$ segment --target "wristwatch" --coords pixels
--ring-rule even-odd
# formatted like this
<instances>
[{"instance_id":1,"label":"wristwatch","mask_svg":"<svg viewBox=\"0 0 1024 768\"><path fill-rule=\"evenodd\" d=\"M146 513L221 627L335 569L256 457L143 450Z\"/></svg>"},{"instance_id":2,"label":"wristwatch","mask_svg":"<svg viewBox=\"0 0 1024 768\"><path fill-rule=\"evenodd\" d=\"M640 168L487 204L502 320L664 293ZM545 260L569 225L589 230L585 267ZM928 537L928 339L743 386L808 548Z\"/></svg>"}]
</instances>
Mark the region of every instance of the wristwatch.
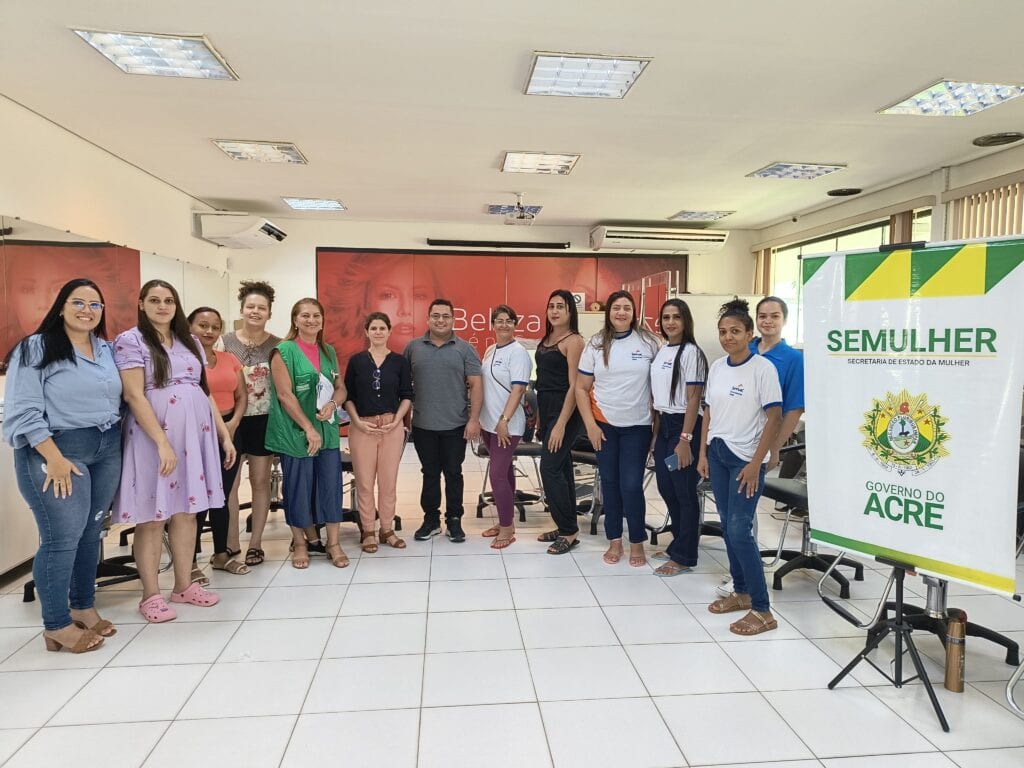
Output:
<instances>
[{"instance_id":1,"label":"wristwatch","mask_svg":"<svg viewBox=\"0 0 1024 768\"><path fill-rule=\"evenodd\" d=\"M692 441L693 436L692 433L681 433L680 437L680 441L686 440L687 442Z\"/></svg>"}]
</instances>

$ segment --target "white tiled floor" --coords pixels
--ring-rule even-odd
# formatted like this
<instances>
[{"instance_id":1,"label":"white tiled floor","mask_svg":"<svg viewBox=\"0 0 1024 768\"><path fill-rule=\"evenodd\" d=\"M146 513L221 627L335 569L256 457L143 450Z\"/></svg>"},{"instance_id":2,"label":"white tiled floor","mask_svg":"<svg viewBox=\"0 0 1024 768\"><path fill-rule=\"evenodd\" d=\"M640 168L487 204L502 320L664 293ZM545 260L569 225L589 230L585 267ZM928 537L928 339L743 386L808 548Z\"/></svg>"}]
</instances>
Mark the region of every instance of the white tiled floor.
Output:
<instances>
[{"instance_id":1,"label":"white tiled floor","mask_svg":"<svg viewBox=\"0 0 1024 768\"><path fill-rule=\"evenodd\" d=\"M602 562L603 538L589 536L589 518L581 518L583 543L568 556L548 557L535 535L552 527L544 512L533 506L510 549L494 551L478 532L494 523L492 507L479 521L473 516L483 465L474 455L466 458L467 543L417 542L419 467L410 449L402 464L399 501L408 548L361 555L354 526L345 525L342 539L353 566L340 570L315 555L308 571L297 571L287 563L287 531L279 512L273 516L264 543L269 559L247 576L210 572L223 601L211 610L181 605L178 622L146 626L137 612L138 586L130 583L100 591L97 607L120 628L100 651L79 656L45 653L40 639L38 605L20 602L25 575L0 581L0 766L42 768L97 756L104 765L147 768L208 763L274 767L331 764L351 766L533 768L766 765L772 768L1019 768L1024 765L1024 724L1005 707L1002 691L1011 672L997 646L969 637L964 694L942 689L943 648L933 636L915 635L953 731L941 732L919 682L896 689L865 663L832 691L826 684L863 646L864 635L819 601L811 574L793 573L772 596L780 630L750 639L728 633L729 620L705 610L727 562L721 540L705 536L696 572L663 581L648 568ZM975 620L1024 643L1024 605L954 584L950 600ZM866 619L885 584L885 572L869 562L864 582L853 582L850 608ZM762 543L773 546L780 526L765 502L759 519ZM652 486L649 519L660 521L663 508ZM917 579L908 582L908 599L918 603L924 587ZM884 668L892 659L891 642L873 656ZM107 554L119 553L112 534Z\"/></svg>"}]
</instances>

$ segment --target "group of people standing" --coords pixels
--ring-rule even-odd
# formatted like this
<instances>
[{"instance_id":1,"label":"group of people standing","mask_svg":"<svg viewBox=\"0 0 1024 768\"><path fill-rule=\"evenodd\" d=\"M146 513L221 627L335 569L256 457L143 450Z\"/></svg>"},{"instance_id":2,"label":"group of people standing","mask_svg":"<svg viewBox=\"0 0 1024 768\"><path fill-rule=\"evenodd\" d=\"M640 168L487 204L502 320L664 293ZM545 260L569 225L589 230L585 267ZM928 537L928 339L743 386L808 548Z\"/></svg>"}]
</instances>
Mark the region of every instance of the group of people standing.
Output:
<instances>
[{"instance_id":1,"label":"group of people standing","mask_svg":"<svg viewBox=\"0 0 1024 768\"><path fill-rule=\"evenodd\" d=\"M300 299L292 309L284 340L267 332L275 290L263 281L244 281L238 294L242 322L228 333L216 308L199 306L186 316L174 286L151 279L140 289L137 325L107 342L102 291L88 278L65 283L36 332L23 339L9 354L4 437L14 448L19 487L37 520L41 543L32 568L42 604L46 648L80 653L97 649L117 631L94 607L96 568L104 518L134 526L134 554L142 584L141 615L154 624L175 618L175 602L210 607L220 600L194 558L207 520L213 535L212 568L241 576L265 560L262 538L270 505L272 456L280 457L286 522L292 530L292 567L308 568L310 552L322 552L336 568L350 565L338 536L342 517L341 410L347 414L363 552L407 545L395 532L398 466L409 431L422 467L422 522L414 539L425 541L441 532L443 476L445 533L452 542L465 541L462 467L468 441L480 439L486 451L498 524L482 532L497 550L514 544L515 450L528 428L525 396L533 381L532 358L515 336L517 313L501 304L490 314L496 342L482 356L453 332L454 306L440 297L429 304L426 333L409 341L402 355L388 348L392 324L386 313L373 311L364 319L365 350L351 356L343 374L334 348L324 341L324 306L315 298ZM670 298L660 310L661 340L642 327L631 294L620 290L608 297L603 330L587 341L581 336L573 294L558 289L549 296L544 337L536 347L536 413L544 494L556 528L539 536L553 556L568 553L579 544L572 449L584 435L596 455L603 495L609 566L623 559L624 521L629 531L629 565L645 565L643 472L652 449L659 489L669 508L674 539L657 574L672 577L692 569L697 560L697 472L711 479L722 520L735 590L709 606L714 613L751 610L732 630L748 635L774 628L751 526L766 467L796 422L783 421L779 375L752 338L753 322L741 301L723 307L718 332L727 356L710 365L694 339L693 320L685 301ZM252 501L252 533L242 562L238 534L238 459L248 456ZM166 600L157 579L165 529L170 544L175 584ZM785 303L770 297L757 307L780 308L784 323Z\"/></svg>"}]
</instances>

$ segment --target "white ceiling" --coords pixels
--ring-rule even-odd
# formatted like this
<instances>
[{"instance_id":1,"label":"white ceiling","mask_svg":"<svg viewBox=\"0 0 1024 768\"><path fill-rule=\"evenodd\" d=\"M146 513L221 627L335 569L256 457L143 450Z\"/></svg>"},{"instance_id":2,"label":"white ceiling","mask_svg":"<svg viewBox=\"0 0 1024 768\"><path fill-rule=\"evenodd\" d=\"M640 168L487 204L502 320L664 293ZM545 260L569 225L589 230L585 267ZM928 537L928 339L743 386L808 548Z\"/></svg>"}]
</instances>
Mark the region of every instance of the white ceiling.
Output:
<instances>
[{"instance_id":1,"label":"white ceiling","mask_svg":"<svg viewBox=\"0 0 1024 768\"><path fill-rule=\"evenodd\" d=\"M759 228L825 203L828 188L856 186L870 191L990 152L970 145L976 135L1024 128L1024 97L967 119L877 115L880 109L943 77L1006 83L1024 83L1024 59L1019 55L1024 6L1019 0L863 0L833 3L819 0L631 0L515 0L511 2L386 0L373 5L342 0L244 0L136 2L105 0L8 0L1 5L0 93L208 204L280 217L369 221L502 222L483 213L488 203L514 202L514 192L525 192L525 203L545 206L537 224L587 225L604 221L658 222L681 209L735 209L722 228ZM69 31L71 27L207 35L241 78L238 83L124 75ZM653 60L624 101L526 96L522 93L534 50L651 56ZM211 144L210 138L294 141L310 161L307 167L234 162ZM579 152L583 156L570 177L499 173L504 150ZM775 160L846 163L849 169L809 183L745 179L745 175ZM350 210L342 214L291 212L280 196L339 197Z\"/></svg>"}]
</instances>

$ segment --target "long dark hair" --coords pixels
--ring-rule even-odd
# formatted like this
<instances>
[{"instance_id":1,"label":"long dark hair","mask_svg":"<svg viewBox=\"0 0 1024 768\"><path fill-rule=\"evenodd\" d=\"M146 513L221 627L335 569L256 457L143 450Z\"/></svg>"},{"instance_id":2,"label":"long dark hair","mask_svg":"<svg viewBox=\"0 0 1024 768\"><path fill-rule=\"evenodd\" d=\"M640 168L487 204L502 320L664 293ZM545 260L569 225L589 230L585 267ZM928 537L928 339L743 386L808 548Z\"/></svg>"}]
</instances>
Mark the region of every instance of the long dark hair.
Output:
<instances>
[{"instance_id":1,"label":"long dark hair","mask_svg":"<svg viewBox=\"0 0 1024 768\"><path fill-rule=\"evenodd\" d=\"M610 294L606 302L604 314L604 324L602 330L591 339L592 344L595 338L599 341L594 346L602 351L605 366L608 366L611 348L616 332L610 318L612 306L616 301L625 298L630 302L633 310L633 318L629 329L638 334L641 340L651 348L652 354L657 352L659 343L656 337L641 325L636 303L631 293L622 289Z\"/></svg>"},{"instance_id":2,"label":"long dark hair","mask_svg":"<svg viewBox=\"0 0 1024 768\"><path fill-rule=\"evenodd\" d=\"M175 303L175 311L170 326L171 337L181 342L196 358L200 365L200 385L205 393L209 394L203 358L196 342L191 333L189 323L182 309L179 294L171 284L163 280L154 279L145 283L140 290L137 328L150 352L153 364L154 387L161 388L166 386L169 376L170 362L159 333L152 324L142 307L149 292L155 288L166 288L171 294Z\"/></svg>"},{"instance_id":3,"label":"long dark hair","mask_svg":"<svg viewBox=\"0 0 1024 768\"><path fill-rule=\"evenodd\" d=\"M578 310L575 299L571 292L565 289L557 289L550 294L548 298L548 303L554 298L558 297L563 299L567 306L569 313L569 328L572 333L579 334L579 327ZM549 339L553 331L553 327L547 317L547 312L545 307L545 332L544 339Z\"/></svg>"},{"instance_id":4,"label":"long dark hair","mask_svg":"<svg viewBox=\"0 0 1024 768\"><path fill-rule=\"evenodd\" d=\"M659 324L666 307L672 306L679 311L683 324L682 338L674 357L670 388L670 403L674 405L680 376L680 359L682 353L688 345L693 345L697 354L697 378L702 381L706 380L707 366L707 360L705 354L696 341L694 331L694 325L692 313L686 302L678 298L672 298L665 301L659 311ZM664 339L669 340L668 335L662 327L661 334Z\"/></svg>"},{"instance_id":5,"label":"long dark hair","mask_svg":"<svg viewBox=\"0 0 1024 768\"><path fill-rule=\"evenodd\" d=\"M33 334L41 336L42 352L41 358L34 367L41 370L55 362L68 361L77 366L77 360L73 346L66 332L63 317L63 310L72 292L79 287L87 287L96 291L101 303L105 303L102 292L96 283L87 278L76 278L65 283L59 291L52 305ZM30 364L28 337L23 337L7 354L0 369L6 369L16 351L20 354L19 362L23 367ZM92 333L99 338L106 339L106 318L105 311L101 311L99 323Z\"/></svg>"}]
</instances>

